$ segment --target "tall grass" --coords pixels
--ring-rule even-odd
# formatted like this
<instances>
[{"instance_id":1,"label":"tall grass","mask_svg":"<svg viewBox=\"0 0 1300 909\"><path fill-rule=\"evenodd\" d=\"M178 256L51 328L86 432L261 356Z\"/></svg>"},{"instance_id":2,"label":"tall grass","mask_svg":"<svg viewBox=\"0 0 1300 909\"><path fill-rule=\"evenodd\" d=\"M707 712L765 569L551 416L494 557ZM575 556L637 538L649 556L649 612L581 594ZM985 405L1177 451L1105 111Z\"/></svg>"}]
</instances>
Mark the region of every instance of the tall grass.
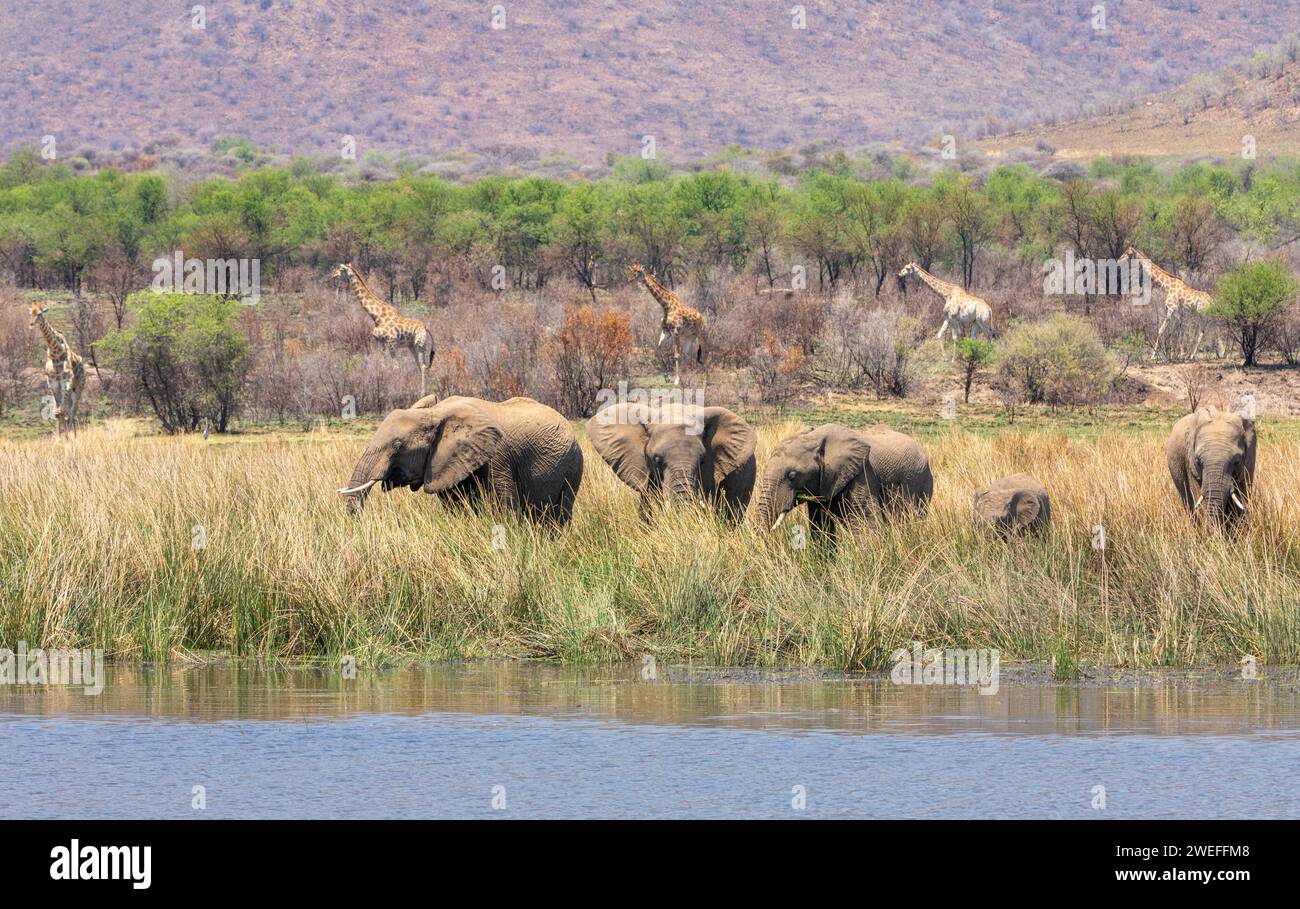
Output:
<instances>
[{"instance_id":1,"label":"tall grass","mask_svg":"<svg viewBox=\"0 0 1300 909\"><path fill-rule=\"evenodd\" d=\"M929 517L855 532L831 549L815 541L797 549L788 520L776 534L726 526L693 508L666 509L648 524L637 519L636 500L591 450L572 525L559 533L534 528L507 514L468 513L406 490L374 495L361 517L350 520L334 490L345 481L365 440L322 434L219 447L195 438L138 438L112 424L64 442L0 443L0 645L99 646L118 656L156 660L195 650L226 649L245 656L353 655L365 665L403 657L526 657L570 661L655 657L732 665L885 668L892 650L918 640L933 646L1000 648L1007 657L1054 660L1056 665L1192 665L1233 662L1250 653L1266 663L1300 663L1300 521L1297 508L1300 442L1263 436L1250 525L1233 536L1196 528L1177 504L1164 464L1162 426L1145 435L1107 434L1081 442L1056 433L1007 431L994 438L954 430L928 440L937 490ZM996 477L1019 470L1037 475L1051 491L1053 527L1046 539L1001 543L971 527L971 491ZM785 422L760 429L760 466L777 441L797 427ZM1105 553L1092 548L1096 525L1105 527Z\"/></svg>"}]
</instances>

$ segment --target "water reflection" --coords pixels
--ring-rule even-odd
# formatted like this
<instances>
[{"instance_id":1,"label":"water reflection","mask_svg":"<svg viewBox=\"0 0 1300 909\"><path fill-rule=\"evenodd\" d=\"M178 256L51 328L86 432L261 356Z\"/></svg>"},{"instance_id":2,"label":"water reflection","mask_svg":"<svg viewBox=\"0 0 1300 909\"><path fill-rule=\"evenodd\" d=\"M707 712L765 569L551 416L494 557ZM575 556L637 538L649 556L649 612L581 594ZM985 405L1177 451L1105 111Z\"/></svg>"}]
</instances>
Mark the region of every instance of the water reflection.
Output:
<instances>
[{"instance_id":1,"label":"water reflection","mask_svg":"<svg viewBox=\"0 0 1300 909\"><path fill-rule=\"evenodd\" d=\"M0 686L0 714L109 718L147 718L196 722L227 720L307 721L375 714L416 716L430 713L587 718L639 725L674 725L783 730L818 730L842 733L1065 735L1126 732L1160 735L1288 734L1300 727L1300 696L1295 685L1219 678L1189 681L1186 676L1139 685L1055 686L1005 680L997 694L983 695L970 688L894 685L886 678L736 671L692 671L680 668L661 668L656 679L644 679L639 665L586 669L516 662L475 662L357 673L351 680L335 669L234 666L143 668L110 664L103 693L90 697L77 688Z\"/></svg>"}]
</instances>

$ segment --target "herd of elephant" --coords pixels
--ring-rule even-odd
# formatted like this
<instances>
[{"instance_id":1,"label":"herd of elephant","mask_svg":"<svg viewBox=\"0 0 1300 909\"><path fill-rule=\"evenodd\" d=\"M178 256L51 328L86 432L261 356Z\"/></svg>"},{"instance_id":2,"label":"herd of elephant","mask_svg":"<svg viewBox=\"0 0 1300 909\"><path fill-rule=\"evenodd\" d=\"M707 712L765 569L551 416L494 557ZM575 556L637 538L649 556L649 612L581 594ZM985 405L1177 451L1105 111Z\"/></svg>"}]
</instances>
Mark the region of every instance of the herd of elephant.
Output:
<instances>
[{"instance_id":1,"label":"herd of elephant","mask_svg":"<svg viewBox=\"0 0 1300 909\"><path fill-rule=\"evenodd\" d=\"M796 506L805 505L811 528L833 535L841 524L856 519L884 519L904 511L924 515L934 491L927 451L915 439L884 426L857 429L830 423L795 433L777 444L759 479L755 454L757 433L749 423L726 407L621 403L602 409L585 424L592 446L623 483L639 494L642 517L665 496L697 503L736 523L749 511L758 527L775 529ZM459 396L439 400L430 395L385 417L354 469L348 488L340 489L354 514L375 485L385 491L401 486L470 504L488 496L536 521L567 524L585 469L582 452L570 423L555 409L519 396L499 403ZM1255 466L1255 421L1232 412L1203 407L1175 423L1165 451L1176 492L1189 511L1226 526L1244 517ZM1000 479L974 494L973 519L1001 534L1042 533L1050 522L1049 492L1033 477L1017 474ZM756 481L759 493L749 508Z\"/></svg>"}]
</instances>

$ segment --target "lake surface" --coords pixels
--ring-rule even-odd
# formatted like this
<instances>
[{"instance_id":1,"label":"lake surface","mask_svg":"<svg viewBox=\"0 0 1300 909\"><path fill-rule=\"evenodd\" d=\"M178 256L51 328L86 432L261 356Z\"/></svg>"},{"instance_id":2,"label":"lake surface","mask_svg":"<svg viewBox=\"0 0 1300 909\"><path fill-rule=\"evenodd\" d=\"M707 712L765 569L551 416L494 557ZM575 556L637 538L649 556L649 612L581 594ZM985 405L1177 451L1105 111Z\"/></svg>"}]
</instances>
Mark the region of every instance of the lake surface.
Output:
<instances>
[{"instance_id":1,"label":"lake surface","mask_svg":"<svg viewBox=\"0 0 1300 909\"><path fill-rule=\"evenodd\" d=\"M223 667L148 669L109 666L107 685L98 696L63 687L0 686L0 818L463 818L612 817L1105 818L1300 817L1300 688L1295 684L1222 678L1063 687L1004 679L996 695L967 688L893 685L887 678L665 669L647 681L638 666L580 670L544 665L489 662L358 674L354 680L319 669L272 670Z\"/></svg>"}]
</instances>

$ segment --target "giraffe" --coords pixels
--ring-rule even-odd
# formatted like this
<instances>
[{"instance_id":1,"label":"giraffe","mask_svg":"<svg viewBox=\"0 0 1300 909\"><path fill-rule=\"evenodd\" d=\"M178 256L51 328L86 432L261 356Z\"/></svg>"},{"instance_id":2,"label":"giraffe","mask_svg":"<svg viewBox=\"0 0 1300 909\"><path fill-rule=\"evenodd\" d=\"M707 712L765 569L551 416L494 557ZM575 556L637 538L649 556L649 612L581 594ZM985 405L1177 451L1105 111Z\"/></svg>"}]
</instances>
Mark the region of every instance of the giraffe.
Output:
<instances>
[{"instance_id":1,"label":"giraffe","mask_svg":"<svg viewBox=\"0 0 1300 909\"><path fill-rule=\"evenodd\" d=\"M685 350L688 361L693 358L699 366L703 364L704 335L707 325L705 318L699 311L687 305L674 293L660 283L639 263L633 263L629 270L629 278L633 281L641 281L663 310L660 336L656 350L669 336L673 338L674 354L675 386L680 386L682 357Z\"/></svg>"},{"instance_id":2,"label":"giraffe","mask_svg":"<svg viewBox=\"0 0 1300 909\"><path fill-rule=\"evenodd\" d=\"M330 276L334 279L347 276L353 293L362 307L371 317L375 324L371 334L390 354L402 347L409 349L414 357L420 376L422 398L426 392L427 371L432 371L435 352L432 338L425 325L417 319L401 316L393 307L386 303L372 291L351 264L339 264Z\"/></svg>"},{"instance_id":3,"label":"giraffe","mask_svg":"<svg viewBox=\"0 0 1300 909\"><path fill-rule=\"evenodd\" d=\"M904 280L909 276L915 276L944 298L944 320L935 336L941 340L946 332L950 332L952 341L959 340L963 333L968 332L971 338L978 338L981 333L992 337L991 308L987 302L969 293L958 285L938 279L914 262L909 262L898 274L899 280Z\"/></svg>"},{"instance_id":4,"label":"giraffe","mask_svg":"<svg viewBox=\"0 0 1300 909\"><path fill-rule=\"evenodd\" d=\"M47 347L47 357L45 371L50 394L55 403L56 434L61 435L69 429L76 430L78 402L85 384L85 366L83 358L72 349L65 336L50 325L45 314L48 308L48 304L33 301L30 307L31 320L29 327L39 328Z\"/></svg>"},{"instance_id":5,"label":"giraffe","mask_svg":"<svg viewBox=\"0 0 1300 909\"><path fill-rule=\"evenodd\" d=\"M1158 329L1151 356L1156 356L1163 335L1172 317L1185 308L1190 308L1200 315L1214 302L1210 293L1192 288L1185 282L1161 268L1133 246L1129 246L1118 261L1123 262L1136 258L1149 273L1151 280L1165 292L1165 315ZM1190 359L1195 360L1204 334L1204 326L1200 325Z\"/></svg>"}]
</instances>

